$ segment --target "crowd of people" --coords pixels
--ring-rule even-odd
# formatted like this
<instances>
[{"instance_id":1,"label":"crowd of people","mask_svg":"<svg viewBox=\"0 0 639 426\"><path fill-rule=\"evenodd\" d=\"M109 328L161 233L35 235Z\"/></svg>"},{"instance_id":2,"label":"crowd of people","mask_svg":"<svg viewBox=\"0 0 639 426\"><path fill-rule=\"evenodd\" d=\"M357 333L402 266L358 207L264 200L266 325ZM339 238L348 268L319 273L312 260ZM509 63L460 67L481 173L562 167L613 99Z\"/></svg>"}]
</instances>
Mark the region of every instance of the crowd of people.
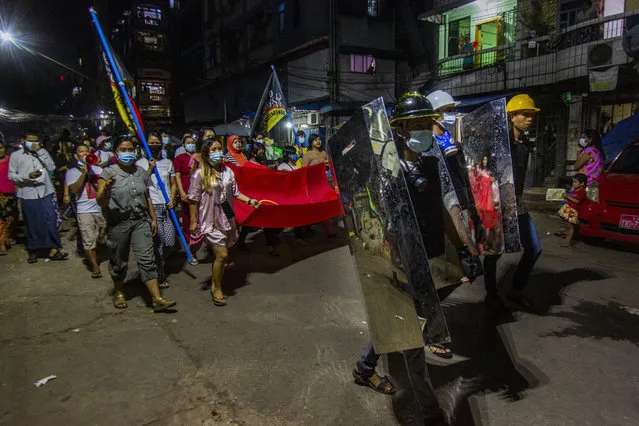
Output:
<instances>
[{"instance_id":1,"label":"crowd of people","mask_svg":"<svg viewBox=\"0 0 639 426\"><path fill-rule=\"evenodd\" d=\"M152 297L153 309L157 312L165 311L176 304L162 297L161 290L170 287L167 271L167 260L178 247L177 231L170 213L171 209L179 210L179 226L191 252L196 253L205 244L213 257L211 291L213 303L219 307L228 304L221 285L231 246L237 245L246 250L245 238L256 228L239 227L235 220L233 199L259 209L259 202L240 193L232 167L259 167L288 172L300 168L329 161L319 135L310 135L308 146L300 136L295 144L286 147L274 158L266 159L267 144L261 134L252 139L231 135L219 138L210 127L182 133L181 143L166 131L150 131L146 136L148 152L135 136L101 134L95 140L87 137L72 138L67 130L56 141L32 131L26 131L11 154L4 140L0 141L0 255L6 255L15 242L15 226L21 214L24 225L29 263L37 263L40 255L46 255L45 261L65 261L69 256L62 248L63 219L67 217L77 222L78 235L76 251L85 258L92 279L102 279L97 249L105 244L109 252L109 273L113 281L113 306L119 309L127 308L124 286L130 251L134 254L140 276ZM278 256L281 229L263 229L270 255ZM310 225L294 229L296 243L302 244ZM330 220L324 224L329 236L335 236Z\"/></svg>"}]
</instances>

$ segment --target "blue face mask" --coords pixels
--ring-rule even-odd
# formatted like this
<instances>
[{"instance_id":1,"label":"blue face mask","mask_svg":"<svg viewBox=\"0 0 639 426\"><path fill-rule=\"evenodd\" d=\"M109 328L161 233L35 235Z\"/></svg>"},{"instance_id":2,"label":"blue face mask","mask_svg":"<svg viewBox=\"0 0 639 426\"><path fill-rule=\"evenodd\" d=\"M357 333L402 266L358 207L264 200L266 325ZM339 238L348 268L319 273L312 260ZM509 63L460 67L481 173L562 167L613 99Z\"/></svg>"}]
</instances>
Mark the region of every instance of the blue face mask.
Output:
<instances>
[{"instance_id":1,"label":"blue face mask","mask_svg":"<svg viewBox=\"0 0 639 426\"><path fill-rule=\"evenodd\" d=\"M118 160L121 164L127 166L131 165L135 162L136 158L136 154L131 152L121 152L117 154Z\"/></svg>"},{"instance_id":2,"label":"blue face mask","mask_svg":"<svg viewBox=\"0 0 639 426\"><path fill-rule=\"evenodd\" d=\"M216 164L221 162L223 158L223 153L221 152L210 152L209 155L209 159L212 163Z\"/></svg>"},{"instance_id":3,"label":"blue face mask","mask_svg":"<svg viewBox=\"0 0 639 426\"><path fill-rule=\"evenodd\" d=\"M411 131L411 138L407 141L407 145L409 149L417 153L422 153L430 150L433 144L433 136L432 131L428 130L420 130L416 131Z\"/></svg>"},{"instance_id":4,"label":"blue face mask","mask_svg":"<svg viewBox=\"0 0 639 426\"><path fill-rule=\"evenodd\" d=\"M30 151L33 151L33 145L37 143L37 142L26 141L25 143L25 147Z\"/></svg>"},{"instance_id":5,"label":"blue face mask","mask_svg":"<svg viewBox=\"0 0 639 426\"><path fill-rule=\"evenodd\" d=\"M165 136L164 135L161 139L163 145L168 145L170 142L170 138Z\"/></svg>"},{"instance_id":6,"label":"blue face mask","mask_svg":"<svg viewBox=\"0 0 639 426\"><path fill-rule=\"evenodd\" d=\"M190 153L194 153L196 149L196 145L194 144L185 144L184 148L185 148L186 151Z\"/></svg>"},{"instance_id":7,"label":"blue face mask","mask_svg":"<svg viewBox=\"0 0 639 426\"><path fill-rule=\"evenodd\" d=\"M290 160L294 162L296 162L298 158L298 155L296 154L290 154L289 157Z\"/></svg>"},{"instance_id":8,"label":"blue face mask","mask_svg":"<svg viewBox=\"0 0 639 426\"><path fill-rule=\"evenodd\" d=\"M104 142L103 148L104 146L104 150L108 151L112 149L112 143L108 142L106 142L105 144Z\"/></svg>"}]
</instances>

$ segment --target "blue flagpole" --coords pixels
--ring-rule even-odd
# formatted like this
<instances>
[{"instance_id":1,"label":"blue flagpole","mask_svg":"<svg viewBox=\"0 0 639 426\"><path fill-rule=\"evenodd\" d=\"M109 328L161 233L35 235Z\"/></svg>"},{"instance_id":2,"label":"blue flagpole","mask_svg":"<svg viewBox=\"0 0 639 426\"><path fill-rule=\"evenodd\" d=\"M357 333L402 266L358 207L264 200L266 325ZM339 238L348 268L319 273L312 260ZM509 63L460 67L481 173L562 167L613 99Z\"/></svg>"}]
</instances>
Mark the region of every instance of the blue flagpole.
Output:
<instances>
[{"instance_id":1,"label":"blue flagpole","mask_svg":"<svg viewBox=\"0 0 639 426\"><path fill-rule=\"evenodd\" d=\"M146 154L149 159L153 158L147 143L146 137L142 131L142 127L139 121L127 92L113 55L109 48L108 44L103 32L97 16L97 13L93 7L89 7L89 11L101 43L110 65L122 96L131 114L137 132ZM187 256L188 261L192 266L199 263L194 259L187 243L176 215L174 209L169 209L170 215L174 226L178 234ZM154 171L158 184L167 204L171 201L166 191L166 188L161 178L157 167Z\"/></svg>"}]
</instances>

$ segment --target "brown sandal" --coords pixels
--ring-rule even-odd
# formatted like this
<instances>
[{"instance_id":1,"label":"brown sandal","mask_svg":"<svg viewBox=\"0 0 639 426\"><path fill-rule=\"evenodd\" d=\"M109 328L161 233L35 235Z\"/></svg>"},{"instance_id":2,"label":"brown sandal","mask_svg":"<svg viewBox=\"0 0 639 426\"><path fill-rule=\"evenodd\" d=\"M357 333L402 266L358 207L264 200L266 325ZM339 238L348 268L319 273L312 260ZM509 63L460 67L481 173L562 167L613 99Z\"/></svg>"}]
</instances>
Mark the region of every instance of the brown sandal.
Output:
<instances>
[{"instance_id":1,"label":"brown sandal","mask_svg":"<svg viewBox=\"0 0 639 426\"><path fill-rule=\"evenodd\" d=\"M121 292L117 292L113 299L113 304L116 309L124 309L128 308L128 303L127 305L125 295Z\"/></svg>"},{"instance_id":2,"label":"brown sandal","mask_svg":"<svg viewBox=\"0 0 639 426\"><path fill-rule=\"evenodd\" d=\"M354 379L355 383L362 386L366 386L371 388L377 392L388 395L394 394L396 391L395 387L387 376L379 376L376 372L372 375L367 377L362 375L356 367L352 372ZM379 382L375 385L370 379L376 376L379 378Z\"/></svg>"}]
</instances>

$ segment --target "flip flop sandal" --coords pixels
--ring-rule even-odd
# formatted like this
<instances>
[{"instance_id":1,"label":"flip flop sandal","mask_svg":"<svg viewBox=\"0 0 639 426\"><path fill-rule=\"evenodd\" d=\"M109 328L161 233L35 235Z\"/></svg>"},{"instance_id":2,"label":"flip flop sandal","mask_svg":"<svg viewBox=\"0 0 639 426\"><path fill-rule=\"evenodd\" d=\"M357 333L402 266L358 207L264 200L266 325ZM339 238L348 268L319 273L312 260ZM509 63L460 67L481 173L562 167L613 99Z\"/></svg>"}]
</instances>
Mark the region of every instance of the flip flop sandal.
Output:
<instances>
[{"instance_id":1,"label":"flip flop sandal","mask_svg":"<svg viewBox=\"0 0 639 426\"><path fill-rule=\"evenodd\" d=\"M394 394L397 391L387 376L380 376L376 373L371 376L367 377L363 376L360 372L354 369L352 374L354 378L355 383L361 386L366 386L371 388L377 392L388 395ZM376 385L371 382L371 377L378 376L380 380L378 384ZM390 390L386 390L388 385L390 385Z\"/></svg>"},{"instance_id":2,"label":"flip flop sandal","mask_svg":"<svg viewBox=\"0 0 639 426\"><path fill-rule=\"evenodd\" d=\"M440 344L435 344L433 345L429 345L428 347L432 354L445 359L450 359L453 357L453 353L450 350L450 349Z\"/></svg>"},{"instance_id":3,"label":"flip flop sandal","mask_svg":"<svg viewBox=\"0 0 639 426\"><path fill-rule=\"evenodd\" d=\"M168 282L164 282L164 283L159 284L159 288L162 289L166 289L170 288L170 284Z\"/></svg>"},{"instance_id":4,"label":"flip flop sandal","mask_svg":"<svg viewBox=\"0 0 639 426\"><path fill-rule=\"evenodd\" d=\"M226 306L227 304L227 299L226 297L220 298L213 296L212 299L215 306Z\"/></svg>"},{"instance_id":5,"label":"flip flop sandal","mask_svg":"<svg viewBox=\"0 0 639 426\"><path fill-rule=\"evenodd\" d=\"M96 272L98 273L92 273L91 276L92 279L98 279L102 278L102 276L101 272Z\"/></svg>"}]
</instances>

